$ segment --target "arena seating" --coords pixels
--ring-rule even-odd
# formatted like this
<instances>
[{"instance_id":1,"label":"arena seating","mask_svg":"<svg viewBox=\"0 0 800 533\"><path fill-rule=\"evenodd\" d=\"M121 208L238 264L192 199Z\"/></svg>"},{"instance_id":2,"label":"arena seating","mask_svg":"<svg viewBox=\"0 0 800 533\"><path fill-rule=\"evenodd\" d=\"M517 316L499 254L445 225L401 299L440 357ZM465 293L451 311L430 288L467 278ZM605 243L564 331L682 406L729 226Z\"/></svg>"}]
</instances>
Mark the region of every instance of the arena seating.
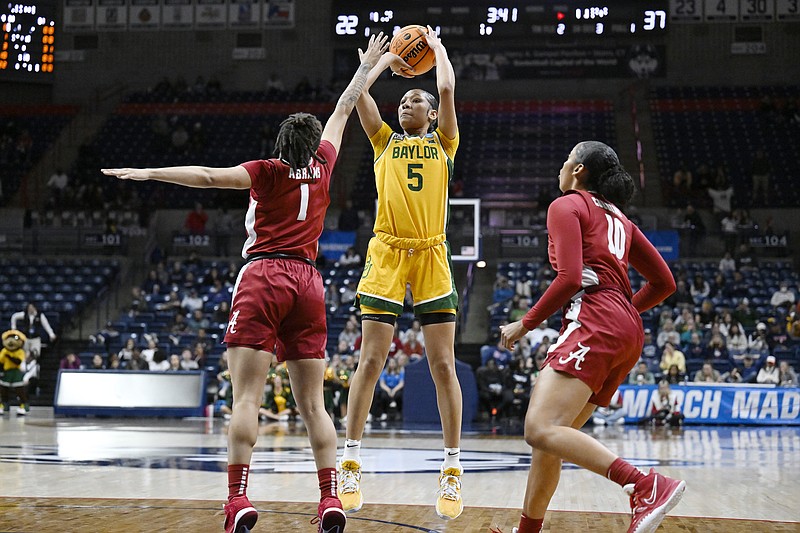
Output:
<instances>
[{"instance_id":1,"label":"arena seating","mask_svg":"<svg viewBox=\"0 0 800 533\"><path fill-rule=\"evenodd\" d=\"M40 311L44 313L53 328L56 332L76 318L94 302L109 290L110 285L115 282L119 268L118 261L111 259L42 259L0 258L0 319L7 325L12 314L24 310L28 302L34 303Z\"/></svg>"},{"instance_id":2,"label":"arena seating","mask_svg":"<svg viewBox=\"0 0 800 533\"><path fill-rule=\"evenodd\" d=\"M73 106L57 105L38 105L34 106L18 105L0 105L0 175L2 179L0 190L0 205L13 197L19 189L24 176L36 163L60 134L62 130L77 114L78 108ZM20 155L17 149L17 141L26 130L29 134L31 142L28 155Z\"/></svg>"},{"instance_id":3,"label":"arena seating","mask_svg":"<svg viewBox=\"0 0 800 533\"><path fill-rule=\"evenodd\" d=\"M783 114L789 102L797 98L798 87L662 87L653 89L650 95L650 105L660 174L665 181L669 181L682 162L692 171L702 164L709 164L712 169L722 164L739 199L749 198L752 187L750 169L753 154L758 149L764 150L772 166L770 207L800 206L800 192L794 185L796 174L796 162L800 157L800 124L792 121Z\"/></svg>"}]
</instances>

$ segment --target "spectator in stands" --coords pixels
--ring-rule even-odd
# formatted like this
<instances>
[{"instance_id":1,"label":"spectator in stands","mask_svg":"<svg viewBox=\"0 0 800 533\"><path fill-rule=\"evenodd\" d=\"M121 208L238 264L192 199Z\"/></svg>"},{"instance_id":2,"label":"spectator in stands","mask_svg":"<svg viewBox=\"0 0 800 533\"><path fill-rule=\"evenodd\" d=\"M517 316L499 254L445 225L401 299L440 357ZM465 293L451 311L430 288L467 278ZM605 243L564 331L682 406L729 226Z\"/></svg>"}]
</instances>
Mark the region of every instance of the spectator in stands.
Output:
<instances>
[{"instance_id":1,"label":"spectator in stands","mask_svg":"<svg viewBox=\"0 0 800 533\"><path fill-rule=\"evenodd\" d=\"M43 313L41 313L33 303L28 303L23 311L12 314L10 321L10 327L23 332L27 337L25 344L25 351L37 358L41 355L42 345L42 337L47 336L52 343L56 340L56 335L47 318Z\"/></svg>"},{"instance_id":2,"label":"spectator in stands","mask_svg":"<svg viewBox=\"0 0 800 533\"><path fill-rule=\"evenodd\" d=\"M628 382L632 385L648 385L655 384L655 378L653 373L649 370L646 362L640 361L630 374Z\"/></svg>"},{"instance_id":3,"label":"spectator in stands","mask_svg":"<svg viewBox=\"0 0 800 533\"><path fill-rule=\"evenodd\" d=\"M268 97L273 98L280 96L283 96L286 92L285 84L276 72L271 72L266 83L265 89Z\"/></svg>"},{"instance_id":4,"label":"spectator in stands","mask_svg":"<svg viewBox=\"0 0 800 533\"><path fill-rule=\"evenodd\" d=\"M682 347L682 351L687 359L703 359L705 352L705 347L700 332L693 332L690 337L690 341Z\"/></svg>"},{"instance_id":5,"label":"spectator in stands","mask_svg":"<svg viewBox=\"0 0 800 533\"><path fill-rule=\"evenodd\" d=\"M701 217L692 204L687 205L683 223L683 227L685 228L687 233L688 247L687 251L689 256L693 256L696 255L697 246L704 236L706 231L705 225Z\"/></svg>"},{"instance_id":6,"label":"spectator in stands","mask_svg":"<svg viewBox=\"0 0 800 533\"><path fill-rule=\"evenodd\" d=\"M702 329L695 321L694 316L691 315L691 311L687 310L683 311L689 314L689 315L684 323L679 327L681 341L681 345L685 345L691 341L692 334L696 333L702 336L703 332Z\"/></svg>"},{"instance_id":7,"label":"spectator in stands","mask_svg":"<svg viewBox=\"0 0 800 533\"><path fill-rule=\"evenodd\" d=\"M168 311L177 312L181 311L181 300L179 295L177 291L173 290L163 299L163 301L155 304L153 308L157 311Z\"/></svg>"},{"instance_id":8,"label":"spectator in stands","mask_svg":"<svg viewBox=\"0 0 800 533\"><path fill-rule=\"evenodd\" d=\"M706 192L713 183L713 179L714 177L710 165L706 163L701 163L694 172L692 186L694 192L693 196L701 201L705 206Z\"/></svg>"},{"instance_id":9,"label":"spectator in stands","mask_svg":"<svg viewBox=\"0 0 800 533\"><path fill-rule=\"evenodd\" d=\"M498 275L493 288L493 304L501 304L511 299L515 293L514 288L512 288L507 277L502 275Z\"/></svg>"},{"instance_id":10,"label":"spectator in stands","mask_svg":"<svg viewBox=\"0 0 800 533\"><path fill-rule=\"evenodd\" d=\"M61 168L57 168L55 172L50 177L46 185L50 191L51 199L51 205L58 209L62 208L62 202L65 196L65 191L67 187L69 179L67 174Z\"/></svg>"},{"instance_id":11,"label":"spectator in stands","mask_svg":"<svg viewBox=\"0 0 800 533\"><path fill-rule=\"evenodd\" d=\"M202 344L205 352L211 352L217 341L212 337L208 336L206 328L200 327L197 331L197 335L193 343L193 347L198 344Z\"/></svg>"},{"instance_id":12,"label":"spectator in stands","mask_svg":"<svg viewBox=\"0 0 800 533\"><path fill-rule=\"evenodd\" d=\"M144 360L148 362L148 364L154 360L155 353L158 349L158 340L156 336L152 335L148 335L147 342L147 348L141 350L141 354ZM132 349L131 352L132 355Z\"/></svg>"},{"instance_id":13,"label":"spectator in stands","mask_svg":"<svg viewBox=\"0 0 800 533\"><path fill-rule=\"evenodd\" d=\"M207 352L204 344L200 343L193 344L192 355L192 359L197 363L199 367L204 367L206 363Z\"/></svg>"},{"instance_id":14,"label":"spectator in stands","mask_svg":"<svg viewBox=\"0 0 800 533\"><path fill-rule=\"evenodd\" d=\"M192 289L186 293L184 297L181 301L181 308L184 312L189 313L193 313L198 310L202 311L204 303L202 297L198 293L197 289Z\"/></svg>"},{"instance_id":15,"label":"spectator in stands","mask_svg":"<svg viewBox=\"0 0 800 533\"><path fill-rule=\"evenodd\" d=\"M215 279L212 287L209 288L207 294L207 303L215 308L221 303L230 301L231 293L225 285L222 279Z\"/></svg>"},{"instance_id":16,"label":"spectator in stands","mask_svg":"<svg viewBox=\"0 0 800 533\"><path fill-rule=\"evenodd\" d=\"M197 361L193 357L193 353L190 349L186 348L181 351L181 354L179 360L180 369L185 370L198 370L200 367Z\"/></svg>"},{"instance_id":17,"label":"spectator in stands","mask_svg":"<svg viewBox=\"0 0 800 533\"><path fill-rule=\"evenodd\" d=\"M766 323L760 322L756 325L756 330L748 337L748 346L750 353L764 354L769 352L769 345L767 336L768 332Z\"/></svg>"},{"instance_id":18,"label":"spectator in stands","mask_svg":"<svg viewBox=\"0 0 800 533\"><path fill-rule=\"evenodd\" d=\"M509 322L513 322L522 319L525 315L530 307L530 302L527 298L521 297L516 293L512 298L512 305L508 316Z\"/></svg>"},{"instance_id":19,"label":"spectator in stands","mask_svg":"<svg viewBox=\"0 0 800 533\"><path fill-rule=\"evenodd\" d=\"M641 358L648 360L653 360L657 358L658 354L657 352L658 348L653 337L651 328L644 328L644 336L642 352Z\"/></svg>"},{"instance_id":20,"label":"spectator in stands","mask_svg":"<svg viewBox=\"0 0 800 533\"><path fill-rule=\"evenodd\" d=\"M155 269L151 269L148 273L146 278L141 287L142 292L146 295L156 295L161 293L161 281L159 280L157 271Z\"/></svg>"},{"instance_id":21,"label":"spectator in stands","mask_svg":"<svg viewBox=\"0 0 800 533\"><path fill-rule=\"evenodd\" d=\"M680 384L684 382L685 377L685 373L682 373L676 364L672 364L667 370L663 378L665 380L671 385Z\"/></svg>"},{"instance_id":22,"label":"spectator in stands","mask_svg":"<svg viewBox=\"0 0 800 533\"><path fill-rule=\"evenodd\" d=\"M789 349L789 336L785 328L779 320L774 317L770 317L767 321L768 325L767 341L770 351L773 352L777 349Z\"/></svg>"},{"instance_id":23,"label":"spectator in stands","mask_svg":"<svg viewBox=\"0 0 800 533\"><path fill-rule=\"evenodd\" d=\"M711 334L706 345L706 348L703 356L707 359L720 360L727 360L729 357L725 339L719 332L717 327L717 332Z\"/></svg>"},{"instance_id":24,"label":"spectator in stands","mask_svg":"<svg viewBox=\"0 0 800 533\"><path fill-rule=\"evenodd\" d=\"M424 345L418 341L418 334L412 330L408 330L405 337L407 339L403 342L404 352L412 363L424 357L425 354L424 349Z\"/></svg>"},{"instance_id":25,"label":"spectator in stands","mask_svg":"<svg viewBox=\"0 0 800 533\"><path fill-rule=\"evenodd\" d=\"M694 301L686 281L682 280L677 280L676 285L676 292L671 295L665 302L668 305L674 307L681 305L694 305Z\"/></svg>"},{"instance_id":26,"label":"spectator in stands","mask_svg":"<svg viewBox=\"0 0 800 533\"><path fill-rule=\"evenodd\" d=\"M349 246L345 252L341 254L338 261L341 266L347 267L351 267L361 265L362 261L361 256L357 252L354 246Z\"/></svg>"},{"instance_id":27,"label":"spectator in stands","mask_svg":"<svg viewBox=\"0 0 800 533\"><path fill-rule=\"evenodd\" d=\"M729 354L734 361L740 361L749 350L748 340L739 324L737 323L733 323L728 330L727 343L727 349Z\"/></svg>"},{"instance_id":28,"label":"spectator in stands","mask_svg":"<svg viewBox=\"0 0 800 533\"><path fill-rule=\"evenodd\" d=\"M121 362L126 363L131 360L133 354L136 349L136 342L132 335L126 340L124 345L117 354Z\"/></svg>"},{"instance_id":29,"label":"spectator in stands","mask_svg":"<svg viewBox=\"0 0 800 533\"><path fill-rule=\"evenodd\" d=\"M662 371L666 372L671 366L676 365L681 373L686 373L686 366L685 355L672 344L671 342L667 341L664 346L659 366Z\"/></svg>"},{"instance_id":30,"label":"spectator in stands","mask_svg":"<svg viewBox=\"0 0 800 533\"><path fill-rule=\"evenodd\" d=\"M681 163L673 175L672 190L670 205L676 207L682 207L686 205L689 199L693 185L693 176L690 170L688 170L685 164Z\"/></svg>"},{"instance_id":31,"label":"spectator in stands","mask_svg":"<svg viewBox=\"0 0 800 533\"><path fill-rule=\"evenodd\" d=\"M725 176L717 177L713 187L707 190L712 202L712 211L719 221L731 212L731 204L734 193L734 189L728 182Z\"/></svg>"},{"instance_id":32,"label":"spectator in stands","mask_svg":"<svg viewBox=\"0 0 800 533\"><path fill-rule=\"evenodd\" d=\"M153 359L147 363L147 369L151 371L167 371L170 367L170 363L167 356L166 352L157 348L153 355Z\"/></svg>"},{"instance_id":33,"label":"spectator in stands","mask_svg":"<svg viewBox=\"0 0 800 533\"><path fill-rule=\"evenodd\" d=\"M533 280L526 276L520 276L514 284L515 292L519 296L524 298L531 299L533 295Z\"/></svg>"},{"instance_id":34,"label":"spectator in stands","mask_svg":"<svg viewBox=\"0 0 800 533\"><path fill-rule=\"evenodd\" d=\"M513 358L513 353L507 349L503 345L499 340L497 344L491 353L490 358L495 361L496 365L499 369L503 369L508 366Z\"/></svg>"},{"instance_id":35,"label":"spectator in stands","mask_svg":"<svg viewBox=\"0 0 800 533\"><path fill-rule=\"evenodd\" d=\"M103 359L102 355L98 354L94 354L92 359L91 366L88 368L91 370L105 370L106 368Z\"/></svg>"},{"instance_id":36,"label":"spectator in stands","mask_svg":"<svg viewBox=\"0 0 800 533\"><path fill-rule=\"evenodd\" d=\"M172 354L169 358L169 367L166 371L182 371L181 365L181 361L180 357L176 354Z\"/></svg>"},{"instance_id":37,"label":"spectator in stands","mask_svg":"<svg viewBox=\"0 0 800 533\"><path fill-rule=\"evenodd\" d=\"M742 328L749 328L755 326L757 319L757 314L755 310L751 308L749 299L745 297L741 299L734 310L733 315L734 319L744 327Z\"/></svg>"},{"instance_id":38,"label":"spectator in stands","mask_svg":"<svg viewBox=\"0 0 800 533\"><path fill-rule=\"evenodd\" d=\"M169 271L169 285L174 286L181 285L183 282L185 277L186 269L181 261L173 261L171 268Z\"/></svg>"},{"instance_id":39,"label":"spectator in stands","mask_svg":"<svg viewBox=\"0 0 800 533\"><path fill-rule=\"evenodd\" d=\"M710 287L708 282L703 278L702 274L697 273L694 277L693 283L691 284L690 291L695 304L700 304L702 300L708 297L710 292Z\"/></svg>"},{"instance_id":40,"label":"spectator in stands","mask_svg":"<svg viewBox=\"0 0 800 533\"><path fill-rule=\"evenodd\" d=\"M528 340L527 337L523 337L514 345L513 354L514 360L518 359L525 360L531 357L532 353L532 349Z\"/></svg>"},{"instance_id":41,"label":"spectator in stands","mask_svg":"<svg viewBox=\"0 0 800 533\"><path fill-rule=\"evenodd\" d=\"M748 271L753 271L757 270L757 261L752 255L750 247L745 241L739 245L736 257L737 266L738 270L744 273Z\"/></svg>"},{"instance_id":42,"label":"spectator in stands","mask_svg":"<svg viewBox=\"0 0 800 533\"><path fill-rule=\"evenodd\" d=\"M326 286L325 293L325 304L327 311L334 314L341 304L340 299L340 293L338 285L333 281Z\"/></svg>"},{"instance_id":43,"label":"spectator in stands","mask_svg":"<svg viewBox=\"0 0 800 533\"><path fill-rule=\"evenodd\" d=\"M360 335L358 328L357 318L352 314L348 319L338 337L339 342L345 341L351 350L355 345L356 341Z\"/></svg>"},{"instance_id":44,"label":"spectator in stands","mask_svg":"<svg viewBox=\"0 0 800 533\"><path fill-rule=\"evenodd\" d=\"M665 321L657 337L657 345L659 348L663 348L666 342L671 342L675 346L680 345L680 334L675 330L674 321L670 318Z\"/></svg>"},{"instance_id":45,"label":"spectator in stands","mask_svg":"<svg viewBox=\"0 0 800 533\"><path fill-rule=\"evenodd\" d=\"M769 303L775 308L781 308L788 311L795 303L795 294L789 287L789 282L785 281L782 281L778 290L774 292Z\"/></svg>"},{"instance_id":46,"label":"spectator in stands","mask_svg":"<svg viewBox=\"0 0 800 533\"><path fill-rule=\"evenodd\" d=\"M794 369L790 366L788 361L784 360L779 362L779 387L798 387L798 378L796 373Z\"/></svg>"},{"instance_id":47,"label":"spectator in stands","mask_svg":"<svg viewBox=\"0 0 800 533\"><path fill-rule=\"evenodd\" d=\"M703 365L701 369L697 371L694 377L694 382L703 383L719 383L721 380L720 373L713 367L712 363L707 361Z\"/></svg>"},{"instance_id":48,"label":"spectator in stands","mask_svg":"<svg viewBox=\"0 0 800 533\"><path fill-rule=\"evenodd\" d=\"M213 314L213 323L225 325L228 321L230 316L230 305L228 301L221 301L215 308Z\"/></svg>"},{"instance_id":49,"label":"spectator in stands","mask_svg":"<svg viewBox=\"0 0 800 533\"><path fill-rule=\"evenodd\" d=\"M361 226L361 219L358 211L354 206L352 199L347 199L345 206L341 211L338 218L338 229L341 231L357 231Z\"/></svg>"},{"instance_id":50,"label":"spectator in stands","mask_svg":"<svg viewBox=\"0 0 800 533\"><path fill-rule=\"evenodd\" d=\"M354 280L350 279L346 279L344 285L340 290L341 295L340 298L340 304L345 306L349 306L353 305L356 296L356 292L357 286Z\"/></svg>"},{"instance_id":51,"label":"spectator in stands","mask_svg":"<svg viewBox=\"0 0 800 533\"><path fill-rule=\"evenodd\" d=\"M188 213L185 222L184 226L190 235L204 235L206 232L206 224L208 220L208 215L204 210L203 205L199 202L195 202L194 210Z\"/></svg>"},{"instance_id":52,"label":"spectator in stands","mask_svg":"<svg viewBox=\"0 0 800 533\"><path fill-rule=\"evenodd\" d=\"M773 355L768 355L763 366L759 371L757 375L756 382L763 385L780 385L780 372L776 364L776 359Z\"/></svg>"},{"instance_id":53,"label":"spectator in stands","mask_svg":"<svg viewBox=\"0 0 800 533\"><path fill-rule=\"evenodd\" d=\"M755 383L758 375L759 369L758 365L756 363L758 357L748 353L744 355L739 368L739 372L742 379L741 383Z\"/></svg>"},{"instance_id":54,"label":"spectator in stands","mask_svg":"<svg viewBox=\"0 0 800 533\"><path fill-rule=\"evenodd\" d=\"M769 199L769 194L771 167L770 162L763 149L757 149L751 161L750 170L752 182L752 201L754 205L768 205Z\"/></svg>"},{"instance_id":55,"label":"spectator in stands","mask_svg":"<svg viewBox=\"0 0 800 533\"><path fill-rule=\"evenodd\" d=\"M421 323L419 319L415 317L412 321L410 327L400 334L400 338L405 344L407 343L409 334L413 332L416 338L416 341L424 347L424 334L421 328Z\"/></svg>"},{"instance_id":56,"label":"spectator in stands","mask_svg":"<svg viewBox=\"0 0 800 533\"><path fill-rule=\"evenodd\" d=\"M493 417L499 414L503 415L508 399L504 394L506 378L505 374L502 370L498 368L494 358L490 358L484 366L478 368L476 372L476 379L481 407L481 412L489 417Z\"/></svg>"},{"instance_id":57,"label":"spectator in stands","mask_svg":"<svg viewBox=\"0 0 800 533\"><path fill-rule=\"evenodd\" d=\"M188 327L185 315L179 312L175 314L174 320L170 328L171 338L189 332Z\"/></svg>"},{"instance_id":58,"label":"spectator in stands","mask_svg":"<svg viewBox=\"0 0 800 533\"><path fill-rule=\"evenodd\" d=\"M83 366L78 356L73 352L69 352L62 358L59 365L59 369L66 370L75 370L83 368Z\"/></svg>"},{"instance_id":59,"label":"spectator in stands","mask_svg":"<svg viewBox=\"0 0 800 533\"><path fill-rule=\"evenodd\" d=\"M713 303L710 299L706 299L702 301L700 309L696 316L696 321L703 325L703 326L707 326L716 322L718 318L718 314L714 307Z\"/></svg>"},{"instance_id":60,"label":"spectator in stands","mask_svg":"<svg viewBox=\"0 0 800 533\"><path fill-rule=\"evenodd\" d=\"M195 309L187 320L187 325L188 329L196 333L200 330L204 331L210 326L210 322L204 315L202 309Z\"/></svg>"},{"instance_id":61,"label":"spectator in stands","mask_svg":"<svg viewBox=\"0 0 800 533\"><path fill-rule=\"evenodd\" d=\"M378 417L381 421L385 421L388 417L388 413L390 409L395 409L398 416L402 411L403 392L404 382L404 369L398 366L396 358L388 358L386 364L385 368L380 375L378 384L379 388L375 397L373 405L373 416Z\"/></svg>"},{"instance_id":62,"label":"spectator in stands","mask_svg":"<svg viewBox=\"0 0 800 533\"><path fill-rule=\"evenodd\" d=\"M119 370L122 368L122 364L117 354L115 353L110 353L108 356L107 368L110 370Z\"/></svg>"},{"instance_id":63,"label":"spectator in stands","mask_svg":"<svg viewBox=\"0 0 800 533\"><path fill-rule=\"evenodd\" d=\"M291 418L297 416L297 406L292 393L289 383L284 381L280 374L276 374L273 379L271 384L266 385L262 406L259 410L259 416L263 419L268 420L285 422Z\"/></svg>"},{"instance_id":64,"label":"spectator in stands","mask_svg":"<svg viewBox=\"0 0 800 533\"><path fill-rule=\"evenodd\" d=\"M533 350L536 350L543 342L546 337L550 341L552 341L559 337L558 331L548 326L548 321L546 320L540 323L537 327L526 334L527 337Z\"/></svg>"}]
</instances>

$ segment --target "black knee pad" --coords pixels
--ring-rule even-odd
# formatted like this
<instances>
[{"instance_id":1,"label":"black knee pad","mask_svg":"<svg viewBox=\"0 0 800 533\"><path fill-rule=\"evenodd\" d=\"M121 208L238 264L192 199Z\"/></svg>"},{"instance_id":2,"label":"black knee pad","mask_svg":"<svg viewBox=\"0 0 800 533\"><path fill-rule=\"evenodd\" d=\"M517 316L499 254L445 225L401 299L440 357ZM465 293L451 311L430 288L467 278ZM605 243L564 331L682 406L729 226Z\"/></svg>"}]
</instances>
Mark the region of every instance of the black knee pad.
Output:
<instances>
[{"instance_id":1,"label":"black knee pad","mask_svg":"<svg viewBox=\"0 0 800 533\"><path fill-rule=\"evenodd\" d=\"M454 322L456 321L456 315L452 313L446 312L433 312L431 313L426 313L419 316L420 323L422 326L436 324Z\"/></svg>"}]
</instances>

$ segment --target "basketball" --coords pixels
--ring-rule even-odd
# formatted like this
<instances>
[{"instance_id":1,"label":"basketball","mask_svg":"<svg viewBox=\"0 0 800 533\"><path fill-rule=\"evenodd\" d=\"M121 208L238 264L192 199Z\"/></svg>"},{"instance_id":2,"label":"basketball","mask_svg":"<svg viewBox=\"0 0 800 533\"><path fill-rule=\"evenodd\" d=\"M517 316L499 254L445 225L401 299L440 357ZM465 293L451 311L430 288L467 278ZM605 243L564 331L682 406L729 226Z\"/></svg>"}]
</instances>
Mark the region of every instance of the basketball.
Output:
<instances>
[{"instance_id":1,"label":"basketball","mask_svg":"<svg viewBox=\"0 0 800 533\"><path fill-rule=\"evenodd\" d=\"M418 25L409 25L399 30L390 43L389 51L399 56L411 66L415 68L415 74L418 75L428 72L435 64L435 53L429 48L426 37L428 31L424 26Z\"/></svg>"}]
</instances>

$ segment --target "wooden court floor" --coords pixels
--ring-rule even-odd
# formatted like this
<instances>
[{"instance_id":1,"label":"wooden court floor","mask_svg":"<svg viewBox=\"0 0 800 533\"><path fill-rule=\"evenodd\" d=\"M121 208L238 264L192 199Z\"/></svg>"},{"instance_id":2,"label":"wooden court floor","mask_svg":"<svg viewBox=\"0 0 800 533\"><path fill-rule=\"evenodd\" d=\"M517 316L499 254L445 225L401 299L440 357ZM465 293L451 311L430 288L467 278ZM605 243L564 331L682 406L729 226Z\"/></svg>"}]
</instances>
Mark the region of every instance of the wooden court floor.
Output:
<instances>
[{"instance_id":1,"label":"wooden court floor","mask_svg":"<svg viewBox=\"0 0 800 533\"><path fill-rule=\"evenodd\" d=\"M28 417L0 416L0 532L221 532L222 506L225 495L226 425L218 420L53 418L51 410L37 409ZM690 427L675 431L624 427L584 429L616 453L644 469L654 466L664 473L687 480L687 493L658 531L667 532L800 532L800 427ZM442 451L440 430L399 425L369 427L363 445L365 507L349 519L347 532L361 532L486 532L495 524L508 533L518 520L529 463L529 449L513 427L471 427L464 430L462 445L465 511L459 519L445 523L434 514L433 503ZM253 460L249 495L261 514L254 532L315 532L317 481L305 430L300 423L262 425ZM566 464L545 522L546 532L625 532L629 524L627 499L619 488L603 478Z\"/></svg>"}]
</instances>

